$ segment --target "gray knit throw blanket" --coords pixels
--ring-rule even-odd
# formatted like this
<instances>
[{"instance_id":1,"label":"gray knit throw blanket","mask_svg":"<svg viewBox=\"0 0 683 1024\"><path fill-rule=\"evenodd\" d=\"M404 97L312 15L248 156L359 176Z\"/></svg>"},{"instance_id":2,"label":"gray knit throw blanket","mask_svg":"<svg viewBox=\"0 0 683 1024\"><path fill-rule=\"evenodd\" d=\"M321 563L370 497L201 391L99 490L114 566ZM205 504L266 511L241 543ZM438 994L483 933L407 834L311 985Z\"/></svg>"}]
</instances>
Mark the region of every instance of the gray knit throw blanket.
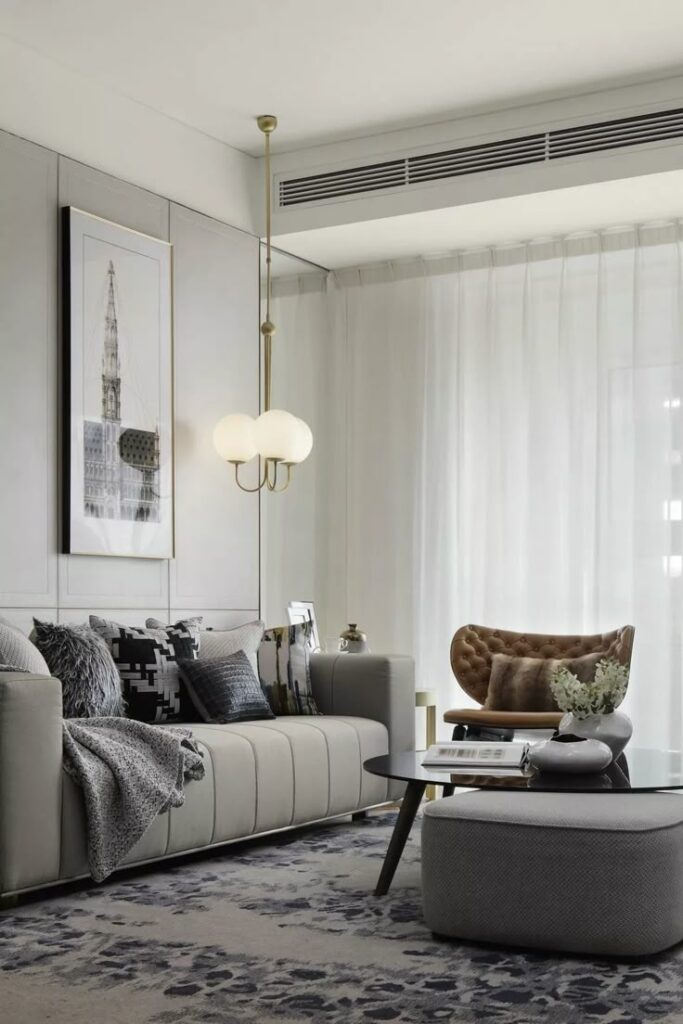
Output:
<instances>
[{"instance_id":1,"label":"gray knit throw blanket","mask_svg":"<svg viewBox=\"0 0 683 1024\"><path fill-rule=\"evenodd\" d=\"M184 803L184 779L201 780L205 772L202 756L189 728L178 726L153 726L133 720L113 717L94 717L86 719L70 719L63 722L64 768L83 790L86 815L88 858L91 875L98 883L110 875L158 815Z\"/></svg>"}]
</instances>

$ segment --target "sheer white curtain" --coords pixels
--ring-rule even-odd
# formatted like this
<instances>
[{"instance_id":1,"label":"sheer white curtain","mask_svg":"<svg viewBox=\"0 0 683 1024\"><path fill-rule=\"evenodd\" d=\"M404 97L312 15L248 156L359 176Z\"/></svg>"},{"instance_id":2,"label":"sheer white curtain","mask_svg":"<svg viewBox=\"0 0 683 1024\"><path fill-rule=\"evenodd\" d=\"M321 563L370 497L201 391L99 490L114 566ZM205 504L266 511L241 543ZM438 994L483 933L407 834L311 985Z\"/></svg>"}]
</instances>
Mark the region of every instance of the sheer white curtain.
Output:
<instances>
[{"instance_id":1,"label":"sheer white curtain","mask_svg":"<svg viewBox=\"0 0 683 1024\"><path fill-rule=\"evenodd\" d=\"M597 632L630 622L636 625L636 648L628 705L641 743L682 743L683 487L682 380L683 310L680 226L669 224L336 274L316 296L316 315L309 318L312 296L301 291L278 297L275 312L287 321L295 309L299 332L318 319L309 343L316 348L318 380L326 399L318 406L318 481L310 481L317 507L299 507L311 537L317 537L316 579L311 581L329 634L350 618L367 628L373 649L415 653L420 687L437 688L441 709L465 702L452 677L447 653L454 628L468 621L532 631ZM287 542L281 509L269 523L270 556Z\"/></svg>"}]
</instances>

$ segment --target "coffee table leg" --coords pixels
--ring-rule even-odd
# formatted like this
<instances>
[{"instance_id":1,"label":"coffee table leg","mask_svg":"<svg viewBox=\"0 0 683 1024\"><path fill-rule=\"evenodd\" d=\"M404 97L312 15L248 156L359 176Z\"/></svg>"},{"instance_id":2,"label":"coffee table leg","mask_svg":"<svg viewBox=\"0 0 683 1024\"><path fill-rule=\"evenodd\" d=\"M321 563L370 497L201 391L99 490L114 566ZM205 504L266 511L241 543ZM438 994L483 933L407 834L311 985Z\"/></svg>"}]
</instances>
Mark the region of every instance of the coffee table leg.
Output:
<instances>
[{"instance_id":1,"label":"coffee table leg","mask_svg":"<svg viewBox=\"0 0 683 1024\"><path fill-rule=\"evenodd\" d=\"M426 783L418 781L410 781L407 786L391 838L375 891L375 896L383 896L388 892L426 787Z\"/></svg>"},{"instance_id":2,"label":"coffee table leg","mask_svg":"<svg viewBox=\"0 0 683 1024\"><path fill-rule=\"evenodd\" d=\"M443 786L443 797L449 797L453 795L455 787L451 784L447 784Z\"/></svg>"}]
</instances>

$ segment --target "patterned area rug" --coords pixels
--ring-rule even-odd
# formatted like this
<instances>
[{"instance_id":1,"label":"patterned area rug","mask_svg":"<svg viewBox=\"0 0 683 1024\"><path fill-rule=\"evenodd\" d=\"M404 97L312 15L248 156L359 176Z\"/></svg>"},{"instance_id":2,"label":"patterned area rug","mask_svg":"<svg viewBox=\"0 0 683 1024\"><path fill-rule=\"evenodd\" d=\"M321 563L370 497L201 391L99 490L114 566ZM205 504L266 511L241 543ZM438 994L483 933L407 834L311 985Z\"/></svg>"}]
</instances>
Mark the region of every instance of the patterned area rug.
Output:
<instances>
[{"instance_id":1,"label":"patterned area rug","mask_svg":"<svg viewBox=\"0 0 683 1024\"><path fill-rule=\"evenodd\" d=\"M378 901L371 895L395 815L383 812L358 823L344 822L231 848L225 851L37 901L0 915L0 1017L4 1024L39 1024L44 1021L83 1024L258 1024L297 1022L336 1024L449 1021L458 1024L650 1024L680 1024L683 1019L683 949L644 964L584 960L434 941L422 922L419 886L419 835L413 833L389 896Z\"/></svg>"}]
</instances>

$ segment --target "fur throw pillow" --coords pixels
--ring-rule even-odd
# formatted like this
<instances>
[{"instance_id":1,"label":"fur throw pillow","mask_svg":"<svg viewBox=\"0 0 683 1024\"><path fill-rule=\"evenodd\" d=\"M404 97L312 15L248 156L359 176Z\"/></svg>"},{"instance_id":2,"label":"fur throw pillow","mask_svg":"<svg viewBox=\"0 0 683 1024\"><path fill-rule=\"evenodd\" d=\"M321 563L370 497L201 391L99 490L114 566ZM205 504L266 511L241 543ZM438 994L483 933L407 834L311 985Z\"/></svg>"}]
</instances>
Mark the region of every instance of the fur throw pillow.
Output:
<instances>
[{"instance_id":1,"label":"fur throw pillow","mask_svg":"<svg viewBox=\"0 0 683 1024\"><path fill-rule=\"evenodd\" d=\"M483 707L487 710L535 712L558 712L558 708L550 688L550 679L556 667L563 666L576 675L582 683L594 680L597 662L604 657L604 653L589 654L570 659L547 659L528 657L519 657L497 653L492 656L492 665L486 702Z\"/></svg>"},{"instance_id":2,"label":"fur throw pillow","mask_svg":"<svg viewBox=\"0 0 683 1024\"><path fill-rule=\"evenodd\" d=\"M82 718L104 716L124 716L125 712L120 676L106 642L93 630L86 625L58 625L34 619L34 630L31 637L45 659L52 675L62 682L63 718Z\"/></svg>"}]
</instances>

